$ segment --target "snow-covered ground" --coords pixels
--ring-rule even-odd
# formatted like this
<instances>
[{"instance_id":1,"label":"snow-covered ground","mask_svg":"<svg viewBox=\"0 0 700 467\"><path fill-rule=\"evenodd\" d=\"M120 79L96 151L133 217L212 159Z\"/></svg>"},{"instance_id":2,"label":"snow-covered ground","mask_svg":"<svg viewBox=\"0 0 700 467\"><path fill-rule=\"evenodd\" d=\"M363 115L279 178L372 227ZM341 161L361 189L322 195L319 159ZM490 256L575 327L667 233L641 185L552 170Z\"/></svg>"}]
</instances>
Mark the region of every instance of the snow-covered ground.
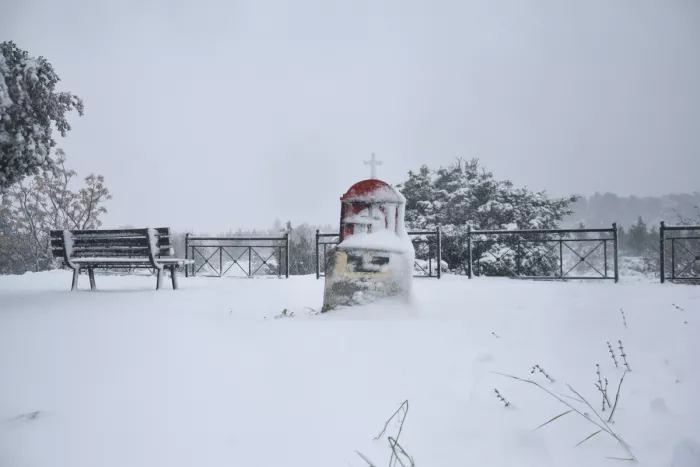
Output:
<instances>
[{"instance_id":1,"label":"snow-covered ground","mask_svg":"<svg viewBox=\"0 0 700 467\"><path fill-rule=\"evenodd\" d=\"M607 420L610 410L600 412L602 395L595 389L597 363L613 400L623 372L618 340L622 340L631 372L625 377L611 429L627 442L642 466L691 467L700 436L700 287L643 282L568 283L446 277L414 281L414 305L384 304L314 315L310 309L321 306L323 282L309 276L285 279L181 278L181 290L156 290L153 276L96 277L100 292L69 292L70 273L58 271L0 278L0 467L305 466L367 466L356 450L380 467L390 464L388 439L372 440L405 399L410 406L398 441L420 467L459 466L620 466L629 454L605 431L574 447L598 428L574 411L535 431L538 426L569 409L537 387L495 374L504 373L534 380L600 424L590 407L573 400L568 382ZM612 343L621 367L616 369L606 343ZM529 370L537 363L555 382ZM496 396L494 388L511 403L506 409ZM285 307L294 317L275 319ZM387 435L397 437L397 426L391 423Z\"/></svg>"}]
</instances>

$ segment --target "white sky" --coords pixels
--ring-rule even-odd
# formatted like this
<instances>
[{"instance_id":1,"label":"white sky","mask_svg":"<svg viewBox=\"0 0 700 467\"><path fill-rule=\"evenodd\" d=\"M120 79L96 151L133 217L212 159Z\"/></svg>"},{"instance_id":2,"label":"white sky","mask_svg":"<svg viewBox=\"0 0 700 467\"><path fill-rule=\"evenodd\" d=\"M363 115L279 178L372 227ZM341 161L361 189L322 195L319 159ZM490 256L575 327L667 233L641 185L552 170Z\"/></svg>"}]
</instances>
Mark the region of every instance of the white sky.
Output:
<instances>
[{"instance_id":1,"label":"white sky","mask_svg":"<svg viewBox=\"0 0 700 467\"><path fill-rule=\"evenodd\" d=\"M337 223L340 196L352 183L370 175L363 162L374 151L384 163L378 174L389 183L401 182L409 169L447 164L459 157L477 157L500 178L555 194L604 192L644 195L700 190L700 3L696 0L390 0L225 1L221 0L0 0L0 40L12 40L32 54L48 57L61 77L63 86L85 99L85 117L72 117L73 129L58 145L66 150L70 166L82 174L102 172L113 195L104 227L160 225L211 233L229 229L270 226L275 217L295 222Z\"/></svg>"}]
</instances>

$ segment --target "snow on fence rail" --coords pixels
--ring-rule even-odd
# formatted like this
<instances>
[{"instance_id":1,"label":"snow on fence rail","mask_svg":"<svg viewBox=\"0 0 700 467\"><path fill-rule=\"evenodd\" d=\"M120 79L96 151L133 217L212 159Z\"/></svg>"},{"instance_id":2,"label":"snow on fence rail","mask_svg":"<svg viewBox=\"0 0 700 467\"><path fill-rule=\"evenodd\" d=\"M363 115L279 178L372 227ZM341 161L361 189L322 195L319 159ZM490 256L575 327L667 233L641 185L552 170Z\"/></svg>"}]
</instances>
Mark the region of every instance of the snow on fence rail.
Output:
<instances>
[{"instance_id":1,"label":"snow on fence rail","mask_svg":"<svg viewBox=\"0 0 700 467\"><path fill-rule=\"evenodd\" d=\"M289 250L290 238L288 233L281 237L198 237L187 234L185 240L185 258L194 260L194 264L186 269L186 277L199 275L213 277L231 276L248 277L270 275L289 278Z\"/></svg>"},{"instance_id":2,"label":"snow on fence rail","mask_svg":"<svg viewBox=\"0 0 700 467\"><path fill-rule=\"evenodd\" d=\"M468 229L467 238L468 261L467 272L470 279L474 276L504 276L525 279L608 279L619 282L618 255L618 238L617 227L614 223L610 229L559 229L537 230L476 230Z\"/></svg>"},{"instance_id":3,"label":"snow on fence rail","mask_svg":"<svg viewBox=\"0 0 700 467\"><path fill-rule=\"evenodd\" d=\"M664 222L661 222L659 233L660 239L659 252L660 280L662 284L667 280L679 282L695 282L700 281L700 226L683 225L677 226L666 226Z\"/></svg>"}]
</instances>

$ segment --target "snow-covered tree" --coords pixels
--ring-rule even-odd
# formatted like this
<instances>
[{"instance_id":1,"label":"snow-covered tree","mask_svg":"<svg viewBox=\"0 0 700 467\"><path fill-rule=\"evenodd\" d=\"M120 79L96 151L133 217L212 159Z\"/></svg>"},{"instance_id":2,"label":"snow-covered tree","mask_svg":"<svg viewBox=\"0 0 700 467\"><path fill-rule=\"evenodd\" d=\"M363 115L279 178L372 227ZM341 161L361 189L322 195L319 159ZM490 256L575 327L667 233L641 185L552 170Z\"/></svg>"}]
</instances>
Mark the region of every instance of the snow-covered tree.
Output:
<instances>
[{"instance_id":1,"label":"snow-covered tree","mask_svg":"<svg viewBox=\"0 0 700 467\"><path fill-rule=\"evenodd\" d=\"M575 200L576 196L554 199L549 197L543 192L534 192L526 188L517 188L509 181L496 180L491 172L486 171L476 159L467 162L461 159L450 165L433 170L423 165L418 172L409 171L408 180L397 186L406 198L406 221L411 229L434 229L440 225L444 235L442 256L453 270L466 270L468 261L467 238L468 226L478 230L555 229L563 217L571 213L569 206ZM474 260L481 259L491 268L513 268L516 252L509 240L502 238L485 239L474 246L473 253ZM529 245L529 253L520 256L522 261L521 267L530 269L532 273L553 268L544 244L536 248ZM488 261L492 258L501 258L497 264Z\"/></svg>"},{"instance_id":2,"label":"snow-covered tree","mask_svg":"<svg viewBox=\"0 0 700 467\"><path fill-rule=\"evenodd\" d=\"M0 273L13 273L44 270L52 267L53 259L51 255L50 229L94 229L102 226L101 218L107 211L103 203L112 198L102 176L91 174L85 177L83 187L75 191L72 186L76 177L76 172L65 167L65 156L59 149L53 170L43 172L36 176L15 184L4 194L0 206Z\"/></svg>"},{"instance_id":3,"label":"snow-covered tree","mask_svg":"<svg viewBox=\"0 0 700 467\"><path fill-rule=\"evenodd\" d=\"M68 112L74 110L83 115L83 101L69 92L57 92L56 88L59 78L50 63L43 57L34 58L11 42L0 42L0 193L29 175L37 174L42 170L55 168L50 152L56 143L52 136L53 125L63 137L71 128L66 118Z\"/></svg>"},{"instance_id":4,"label":"snow-covered tree","mask_svg":"<svg viewBox=\"0 0 700 467\"><path fill-rule=\"evenodd\" d=\"M281 223L276 219L270 234L274 236L279 236L285 233L290 233L289 265L290 263L290 275L300 275L313 274L315 271L315 231L317 227L305 223L293 228L291 221L287 221L284 228L280 230L278 227ZM277 272L277 264L281 264L282 271L284 271L286 260L285 254L280 257L279 252L275 252L275 264L269 268L269 273L273 274Z\"/></svg>"}]
</instances>

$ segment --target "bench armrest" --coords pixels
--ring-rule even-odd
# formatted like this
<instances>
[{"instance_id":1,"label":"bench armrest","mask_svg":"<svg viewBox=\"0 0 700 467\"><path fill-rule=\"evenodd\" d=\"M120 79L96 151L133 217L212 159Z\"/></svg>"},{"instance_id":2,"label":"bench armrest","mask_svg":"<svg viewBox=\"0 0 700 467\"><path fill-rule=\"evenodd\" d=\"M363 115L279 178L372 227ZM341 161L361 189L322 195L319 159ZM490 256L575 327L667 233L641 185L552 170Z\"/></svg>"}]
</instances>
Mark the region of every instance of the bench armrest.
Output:
<instances>
[{"instance_id":1,"label":"bench armrest","mask_svg":"<svg viewBox=\"0 0 700 467\"><path fill-rule=\"evenodd\" d=\"M63 253L65 262L69 267L76 270L79 266L72 262L73 246L73 240L71 232L67 229L62 230L63 242Z\"/></svg>"},{"instance_id":2,"label":"bench armrest","mask_svg":"<svg viewBox=\"0 0 700 467\"><path fill-rule=\"evenodd\" d=\"M148 239L149 249L149 260L152 267L159 270L163 269L163 265L159 263L157 257L161 253L158 247L158 243L157 230L150 228L146 229L146 235Z\"/></svg>"}]
</instances>

